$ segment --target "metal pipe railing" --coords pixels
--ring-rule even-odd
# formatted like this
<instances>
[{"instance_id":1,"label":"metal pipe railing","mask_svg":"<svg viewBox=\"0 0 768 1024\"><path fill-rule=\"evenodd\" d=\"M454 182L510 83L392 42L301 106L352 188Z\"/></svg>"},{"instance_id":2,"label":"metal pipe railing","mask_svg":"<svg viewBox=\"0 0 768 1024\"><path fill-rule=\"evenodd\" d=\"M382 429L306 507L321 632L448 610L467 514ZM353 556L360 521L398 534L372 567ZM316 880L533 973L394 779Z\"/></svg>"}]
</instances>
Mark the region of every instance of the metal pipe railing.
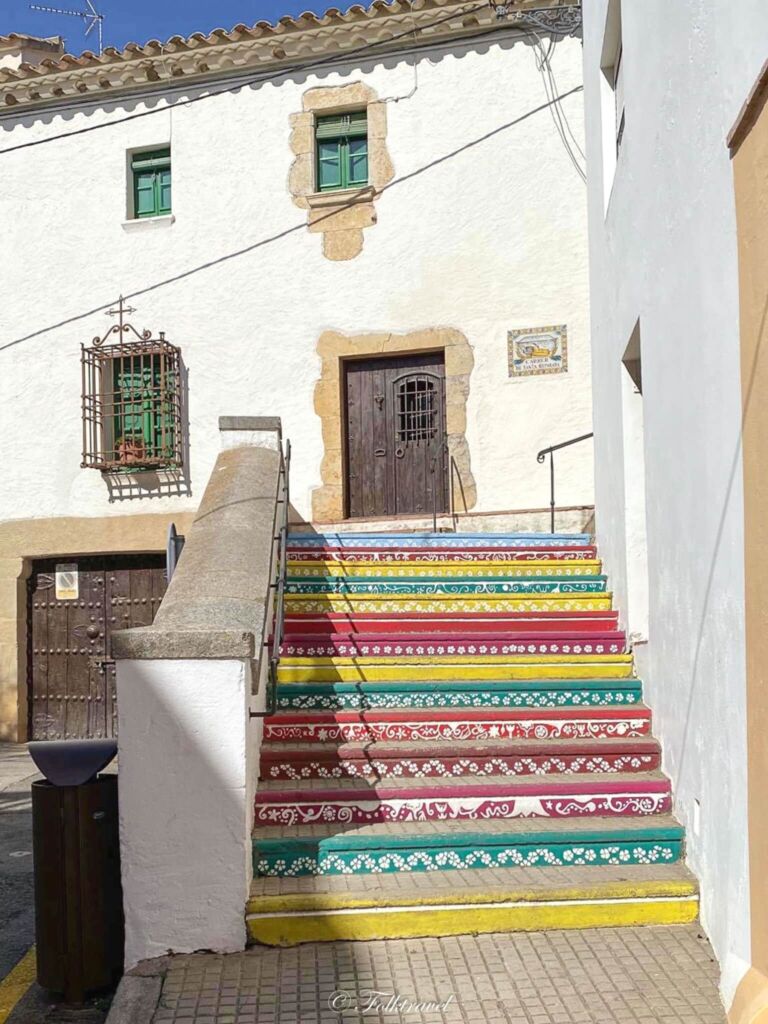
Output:
<instances>
[{"instance_id":1,"label":"metal pipe railing","mask_svg":"<svg viewBox=\"0 0 768 1024\"><path fill-rule=\"evenodd\" d=\"M273 617L268 670L268 685L265 710L261 711L250 711L250 718L263 718L275 714L277 706L277 676L280 657L280 651L284 635L285 613L285 587L287 571L287 542L289 522L290 496L289 478L290 474L291 444L287 439L284 453L281 443L280 450L280 469L278 479L278 497L276 503L275 523L277 523L277 510L282 504L282 520L278 533L274 535L274 541L278 543L278 564L276 578L270 585L274 592Z\"/></svg>"},{"instance_id":2,"label":"metal pipe railing","mask_svg":"<svg viewBox=\"0 0 768 1024\"><path fill-rule=\"evenodd\" d=\"M591 432L554 445L537 452L537 463L543 464L547 455L549 455L550 463L550 515L551 533L555 533L555 474L553 453L559 450L578 443L593 437L593 432Z\"/></svg>"}]
</instances>

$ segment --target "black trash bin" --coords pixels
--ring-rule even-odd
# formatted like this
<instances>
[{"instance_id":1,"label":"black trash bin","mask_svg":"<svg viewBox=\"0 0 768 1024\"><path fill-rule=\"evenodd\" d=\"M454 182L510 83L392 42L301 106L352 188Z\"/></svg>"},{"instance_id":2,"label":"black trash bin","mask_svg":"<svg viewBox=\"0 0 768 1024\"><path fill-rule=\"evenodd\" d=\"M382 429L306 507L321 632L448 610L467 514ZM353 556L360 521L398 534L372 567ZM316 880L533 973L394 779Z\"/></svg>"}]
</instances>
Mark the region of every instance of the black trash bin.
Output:
<instances>
[{"instance_id":1,"label":"black trash bin","mask_svg":"<svg viewBox=\"0 0 768 1024\"><path fill-rule=\"evenodd\" d=\"M33 839L37 972L38 984L52 992L62 994L67 1002L82 1002L88 993L109 988L119 980L123 964L124 925L120 871L117 775L97 775L114 758L118 745L112 740L72 741L30 742L30 754L46 779L32 784Z\"/></svg>"}]
</instances>

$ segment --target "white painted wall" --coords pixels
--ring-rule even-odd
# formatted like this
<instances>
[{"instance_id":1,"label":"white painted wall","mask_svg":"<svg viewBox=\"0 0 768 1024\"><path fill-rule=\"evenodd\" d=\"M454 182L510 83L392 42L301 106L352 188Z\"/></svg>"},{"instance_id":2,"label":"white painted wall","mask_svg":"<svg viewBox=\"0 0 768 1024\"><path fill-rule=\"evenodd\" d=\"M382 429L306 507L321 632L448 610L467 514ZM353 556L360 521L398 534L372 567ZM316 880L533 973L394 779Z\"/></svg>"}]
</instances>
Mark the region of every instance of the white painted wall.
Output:
<instances>
[{"instance_id":1,"label":"white painted wall","mask_svg":"<svg viewBox=\"0 0 768 1024\"><path fill-rule=\"evenodd\" d=\"M510 123L547 99L530 44L493 44L482 54L466 48L421 52L416 93L411 55L261 85L96 132L3 156L0 211L5 251L21 257L4 261L0 321L0 345L26 339L0 352L0 457L14 485L0 492L0 519L65 515L91 516L173 510L196 505L217 454L217 416L231 413L280 415L294 446L292 497L299 511L308 516L322 456L320 423L313 410L313 389L321 369L315 346L322 330L408 332L430 326L453 326L466 334L475 352L467 428L480 510L541 507L548 503L548 469L534 460L537 449L591 429L585 193L546 110L512 127ZM189 373L192 496L167 498L148 486L138 499L111 502L99 472L79 469L81 441L79 347L110 324L102 311L86 314L118 296L148 289L134 300L136 324L162 330L181 348ZM352 262L329 263L288 193L289 119L307 88L364 80L390 102L388 143L396 179L377 203L378 224L365 232L364 253ZM173 155L173 223L126 226L126 151L170 142ZM568 323L569 374L511 381L507 368L507 329ZM145 109L141 100L94 111L0 119L0 149ZM591 445L585 444L558 457L558 504L590 504L593 497ZM552 61L562 93L581 81L581 42L570 38L557 43ZM563 102L576 138L582 137L582 99L580 93Z\"/></svg>"},{"instance_id":2,"label":"white painted wall","mask_svg":"<svg viewBox=\"0 0 768 1024\"><path fill-rule=\"evenodd\" d=\"M142 960L168 953L211 949L222 952L241 950L245 944L244 909L252 876L250 836L258 744L248 717L251 689L250 665L237 661L124 661L117 664L122 882L126 921L126 970Z\"/></svg>"},{"instance_id":3,"label":"white painted wall","mask_svg":"<svg viewBox=\"0 0 768 1024\"><path fill-rule=\"evenodd\" d=\"M736 235L732 174L725 138L764 60L768 10L763 0L740 0L737 12L728 0L647 0L622 3L626 126L606 213L603 165L604 133L613 128L601 119L601 55L608 0L584 0L584 62L589 184L590 261L598 540L622 608L627 598L627 551L622 427L621 360L638 317L642 339L648 565L650 603L649 642L638 659L676 795L676 811L688 827L688 861L702 883L702 919L723 968L722 993L728 1004L749 959L747 844L742 485L740 450L739 324ZM702 802L699 831L692 828L694 800Z\"/></svg>"}]
</instances>

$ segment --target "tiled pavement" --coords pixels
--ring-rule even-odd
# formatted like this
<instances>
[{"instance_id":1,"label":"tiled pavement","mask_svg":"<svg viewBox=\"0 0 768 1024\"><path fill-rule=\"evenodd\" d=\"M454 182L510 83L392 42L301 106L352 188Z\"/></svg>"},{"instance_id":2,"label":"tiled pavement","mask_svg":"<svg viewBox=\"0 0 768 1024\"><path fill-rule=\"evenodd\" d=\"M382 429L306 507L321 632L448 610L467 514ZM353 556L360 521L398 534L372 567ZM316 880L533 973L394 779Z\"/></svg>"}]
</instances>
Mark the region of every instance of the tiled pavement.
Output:
<instances>
[{"instance_id":1,"label":"tiled pavement","mask_svg":"<svg viewBox=\"0 0 768 1024\"><path fill-rule=\"evenodd\" d=\"M697 925L484 935L419 939L309 944L285 949L259 948L232 955L200 954L172 957L153 1024L394 1024L497 1024L724 1024L725 1016L717 991L718 969L711 950Z\"/></svg>"}]
</instances>

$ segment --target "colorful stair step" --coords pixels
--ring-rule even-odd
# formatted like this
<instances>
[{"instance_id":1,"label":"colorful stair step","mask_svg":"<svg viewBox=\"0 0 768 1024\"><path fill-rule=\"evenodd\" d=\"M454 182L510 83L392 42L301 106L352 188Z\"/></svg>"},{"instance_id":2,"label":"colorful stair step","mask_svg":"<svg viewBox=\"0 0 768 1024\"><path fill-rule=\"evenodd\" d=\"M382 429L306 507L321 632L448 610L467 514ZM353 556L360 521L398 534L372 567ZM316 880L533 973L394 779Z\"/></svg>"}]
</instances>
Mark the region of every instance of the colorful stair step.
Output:
<instances>
[{"instance_id":1,"label":"colorful stair step","mask_svg":"<svg viewBox=\"0 0 768 1024\"><path fill-rule=\"evenodd\" d=\"M405 563L370 562L366 563L343 563L328 561L310 564L288 559L287 576L292 579L364 578L377 579L417 580L423 578L461 580L477 577L495 579L540 578L582 578L587 579L600 577L602 563L598 560L572 560L568 561L530 560L523 562L484 561L480 563L451 563L443 564L421 561L412 561Z\"/></svg>"},{"instance_id":2,"label":"colorful stair step","mask_svg":"<svg viewBox=\"0 0 768 1024\"><path fill-rule=\"evenodd\" d=\"M407 579L323 577L316 579L302 579L288 574L285 589L287 595L386 595L463 596L473 594L497 595L534 594L540 595L602 593L606 588L606 576L575 576L564 578L550 577L498 579L494 577L472 578L432 578L423 576Z\"/></svg>"},{"instance_id":3,"label":"colorful stair step","mask_svg":"<svg viewBox=\"0 0 768 1024\"><path fill-rule=\"evenodd\" d=\"M315 880L299 877L254 879L245 917L250 940L275 947L304 942L442 936L466 933L529 931L651 924L680 924L695 921L698 911L697 885L680 863L632 867L604 865L593 867L497 868L490 884L484 870L413 873L382 873L366 875L358 889L350 889L346 877L323 877L323 891L306 888Z\"/></svg>"},{"instance_id":4,"label":"colorful stair step","mask_svg":"<svg viewBox=\"0 0 768 1024\"><path fill-rule=\"evenodd\" d=\"M413 634L459 633L468 636L521 634L538 634L570 632L606 634L617 630L618 612L609 610L601 611L588 610L577 612L548 611L535 614L524 612L503 612L479 614L426 613L397 615L384 613L327 612L323 614L301 614L294 612L285 620L285 636L290 637L295 635L334 634L353 635L357 633L371 636L375 634L398 635L408 638Z\"/></svg>"},{"instance_id":5,"label":"colorful stair step","mask_svg":"<svg viewBox=\"0 0 768 1024\"><path fill-rule=\"evenodd\" d=\"M278 710L313 711L460 708L523 708L633 705L642 702L641 682L633 678L619 679L536 682L521 680L498 681L480 686L466 681L347 683L338 682L301 684L297 683L280 684L277 689Z\"/></svg>"},{"instance_id":6,"label":"colorful stair step","mask_svg":"<svg viewBox=\"0 0 768 1024\"><path fill-rule=\"evenodd\" d=\"M477 680L486 681L523 679L536 680L571 680L591 678L624 678L633 675L632 657L628 654L600 655L573 655L440 656L416 657L396 656L388 659L360 657L356 658L298 658L289 657L281 658L278 670L278 680L282 683L296 682L369 681L430 681L451 680L464 681Z\"/></svg>"},{"instance_id":7,"label":"colorful stair step","mask_svg":"<svg viewBox=\"0 0 768 1024\"><path fill-rule=\"evenodd\" d=\"M290 877L460 870L494 867L531 867L667 864L678 862L683 853L684 830L670 815L636 819L620 818L562 819L544 822L537 819L497 819L480 829L470 820L449 823L417 822L401 825L398 834L393 834L389 825L374 824L334 833L321 826L297 827L292 836L278 834L286 830L265 828L253 842L253 870L259 876ZM316 835L319 828L327 834Z\"/></svg>"},{"instance_id":8,"label":"colorful stair step","mask_svg":"<svg viewBox=\"0 0 768 1024\"><path fill-rule=\"evenodd\" d=\"M601 774L629 773L658 770L660 766L660 749L654 739L625 738L599 741L571 740L564 741L498 740L459 744L439 742L415 744L404 742L378 743L304 744L300 746L266 745L261 756L261 779L308 779L360 778L369 780L393 778L481 778L491 776L542 776L554 774Z\"/></svg>"},{"instance_id":9,"label":"colorful stair step","mask_svg":"<svg viewBox=\"0 0 768 1024\"><path fill-rule=\"evenodd\" d=\"M598 552L593 545L582 547L567 547L560 545L538 545L534 547L488 548L473 547L469 549L428 547L399 550L388 547L352 547L346 545L342 548L326 547L311 547L301 548L291 545L289 561L297 563L312 563L330 561L347 563L392 564L406 564L412 562L426 562L430 564L472 564L485 561L520 562L544 559L559 562L575 560L594 560Z\"/></svg>"},{"instance_id":10,"label":"colorful stair step","mask_svg":"<svg viewBox=\"0 0 768 1024\"><path fill-rule=\"evenodd\" d=\"M384 532L305 533L297 532L288 534L288 549L321 547L344 548L381 548L405 550L416 548L460 549L468 551L474 548L489 549L496 548L585 547L591 544L592 538L589 534L499 533L453 533L447 534L428 532L398 533Z\"/></svg>"},{"instance_id":11,"label":"colorful stair step","mask_svg":"<svg viewBox=\"0 0 768 1024\"><path fill-rule=\"evenodd\" d=\"M397 822L428 819L445 820L466 819L479 821L496 818L625 815L650 815L668 812L671 807L670 781L659 773L648 772L642 778L625 773L609 777L582 775L549 777L535 780L501 777L461 783L454 779L433 778L426 781L403 778L373 783L339 779L325 789L317 788L316 780L301 780L288 783L264 781L259 785L255 800L255 823L273 825L308 824L314 822L366 823L375 821Z\"/></svg>"},{"instance_id":12,"label":"colorful stair step","mask_svg":"<svg viewBox=\"0 0 768 1024\"><path fill-rule=\"evenodd\" d=\"M407 593L369 594L328 594L286 593L285 606L288 615L305 614L346 613L356 616L371 613L408 616L437 614L454 616L458 614L517 613L611 611L613 595L603 592L523 594L518 593L498 594L471 593L462 595L416 595Z\"/></svg>"},{"instance_id":13,"label":"colorful stair step","mask_svg":"<svg viewBox=\"0 0 768 1024\"><path fill-rule=\"evenodd\" d=\"M563 739L601 737L645 736L650 732L651 712L642 705L626 709L621 707L530 709L406 710L360 712L351 711L277 714L265 720L264 742L357 742L462 740L480 740L488 738L531 739Z\"/></svg>"},{"instance_id":14,"label":"colorful stair step","mask_svg":"<svg viewBox=\"0 0 768 1024\"><path fill-rule=\"evenodd\" d=\"M475 636L444 634L362 634L290 635L280 647L280 654L284 656L329 657L392 656L403 655L412 656L539 654L613 654L626 652L626 641L624 632L615 631L611 633L517 634L511 638L506 634L486 634L479 639Z\"/></svg>"}]
</instances>

